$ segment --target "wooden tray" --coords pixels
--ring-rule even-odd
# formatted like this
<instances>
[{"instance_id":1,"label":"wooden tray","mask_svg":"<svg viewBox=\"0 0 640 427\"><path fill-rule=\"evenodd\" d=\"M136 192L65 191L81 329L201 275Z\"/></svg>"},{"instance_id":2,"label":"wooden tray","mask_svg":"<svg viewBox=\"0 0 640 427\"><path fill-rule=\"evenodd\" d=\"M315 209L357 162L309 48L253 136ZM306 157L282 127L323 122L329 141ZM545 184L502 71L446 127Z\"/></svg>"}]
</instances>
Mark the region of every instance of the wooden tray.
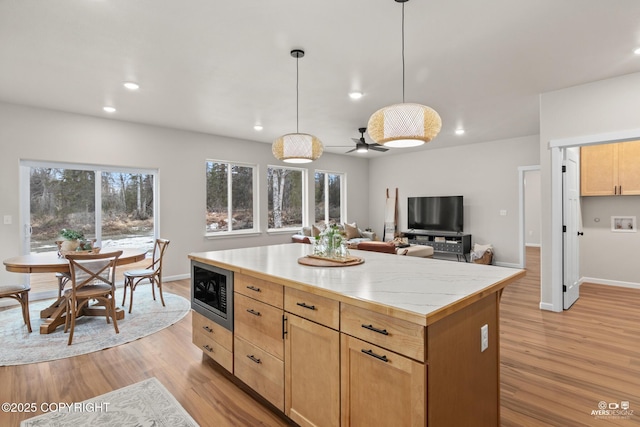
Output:
<instances>
[{"instance_id":1,"label":"wooden tray","mask_svg":"<svg viewBox=\"0 0 640 427\"><path fill-rule=\"evenodd\" d=\"M306 255L308 256L298 258L298 263L303 265L321 267L340 267L358 265L364 263L364 259L358 257L352 256L348 257L345 259L335 259L322 257L311 255Z\"/></svg>"}]
</instances>

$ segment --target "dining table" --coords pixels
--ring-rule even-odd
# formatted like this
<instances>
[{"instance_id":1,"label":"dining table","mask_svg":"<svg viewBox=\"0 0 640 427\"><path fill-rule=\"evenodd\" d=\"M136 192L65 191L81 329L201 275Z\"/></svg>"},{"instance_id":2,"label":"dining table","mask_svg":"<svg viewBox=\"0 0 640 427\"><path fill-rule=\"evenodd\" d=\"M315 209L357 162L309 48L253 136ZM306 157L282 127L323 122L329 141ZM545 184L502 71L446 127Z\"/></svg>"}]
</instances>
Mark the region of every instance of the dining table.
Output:
<instances>
[{"instance_id":1,"label":"dining table","mask_svg":"<svg viewBox=\"0 0 640 427\"><path fill-rule=\"evenodd\" d=\"M18 273L58 273L70 275L69 261L57 252L43 252L17 256L3 260L3 263L7 271ZM40 334L48 334L55 331L58 326L66 323L66 310L67 298L62 294L54 303L40 312L40 318L45 319L40 328ZM145 259L147 251L142 249L129 249L109 248L101 250L104 252L113 252L123 250L122 254L118 259L117 265L124 265L138 262ZM104 308L95 305L85 307L80 315L93 316L105 316ZM124 311L120 308L116 308L116 319L120 320L124 318Z\"/></svg>"}]
</instances>

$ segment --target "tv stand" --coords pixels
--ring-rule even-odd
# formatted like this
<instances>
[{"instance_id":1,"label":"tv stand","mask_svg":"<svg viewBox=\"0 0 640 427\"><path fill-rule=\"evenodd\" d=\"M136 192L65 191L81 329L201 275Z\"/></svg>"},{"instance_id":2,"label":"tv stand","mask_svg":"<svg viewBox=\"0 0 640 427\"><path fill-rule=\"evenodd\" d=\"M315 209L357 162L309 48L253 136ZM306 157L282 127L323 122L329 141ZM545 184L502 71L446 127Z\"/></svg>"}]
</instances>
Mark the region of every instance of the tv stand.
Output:
<instances>
[{"instance_id":1,"label":"tv stand","mask_svg":"<svg viewBox=\"0 0 640 427\"><path fill-rule=\"evenodd\" d=\"M468 263L467 255L471 250L471 234L467 234L454 232L419 230L411 230L403 232L403 235L408 238L410 244L424 245L433 247L435 253L445 253L457 255L458 261L462 258Z\"/></svg>"}]
</instances>

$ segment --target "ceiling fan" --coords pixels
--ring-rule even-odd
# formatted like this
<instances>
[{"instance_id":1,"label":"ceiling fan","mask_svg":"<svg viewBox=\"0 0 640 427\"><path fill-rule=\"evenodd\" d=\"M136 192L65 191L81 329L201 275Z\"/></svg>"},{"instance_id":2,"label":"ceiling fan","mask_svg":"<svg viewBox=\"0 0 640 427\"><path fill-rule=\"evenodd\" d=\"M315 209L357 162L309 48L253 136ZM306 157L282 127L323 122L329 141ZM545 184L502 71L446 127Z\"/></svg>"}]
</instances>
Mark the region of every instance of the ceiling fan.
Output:
<instances>
[{"instance_id":1,"label":"ceiling fan","mask_svg":"<svg viewBox=\"0 0 640 427\"><path fill-rule=\"evenodd\" d=\"M359 139L353 138L351 139L356 143L356 147L346 152L349 153L355 151L361 153L368 152L369 149L382 152L388 151L388 148L384 148L382 145L375 143L369 144L365 141L364 134L366 132L366 128L362 127L357 130L361 133L361 137Z\"/></svg>"}]
</instances>

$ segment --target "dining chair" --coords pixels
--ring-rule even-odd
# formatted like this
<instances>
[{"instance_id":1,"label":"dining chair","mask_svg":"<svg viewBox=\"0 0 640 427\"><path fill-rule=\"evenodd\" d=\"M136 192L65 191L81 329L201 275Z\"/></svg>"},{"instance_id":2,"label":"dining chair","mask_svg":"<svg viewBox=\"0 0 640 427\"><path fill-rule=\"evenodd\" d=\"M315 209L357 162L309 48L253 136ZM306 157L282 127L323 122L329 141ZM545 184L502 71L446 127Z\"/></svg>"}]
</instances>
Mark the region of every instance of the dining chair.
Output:
<instances>
[{"instance_id":1,"label":"dining chair","mask_svg":"<svg viewBox=\"0 0 640 427\"><path fill-rule=\"evenodd\" d=\"M30 289L29 285L2 285L0 288L0 298L11 298L17 300L21 304L22 314L24 322L28 329L29 333L33 332L32 331L30 320L29 309L28 296Z\"/></svg>"},{"instance_id":2,"label":"dining chair","mask_svg":"<svg viewBox=\"0 0 640 427\"><path fill-rule=\"evenodd\" d=\"M154 245L152 259L152 263L144 269L126 271L124 274L124 281L122 306L125 305L127 290L129 287L131 295L130 294L129 314L132 310L134 291L139 283L144 280L148 280L151 284L153 299L156 300L155 293L155 285L158 288L162 305L165 306L162 291L162 262L165 251L169 245L170 241L166 239L156 239Z\"/></svg>"},{"instance_id":3,"label":"dining chair","mask_svg":"<svg viewBox=\"0 0 640 427\"><path fill-rule=\"evenodd\" d=\"M107 323L110 323L109 318L113 320L115 332L119 333L116 317L115 304L115 273L117 261L122 254L122 250L113 252L96 254L70 254L66 256L69 263L71 280L71 288L64 292L67 304L65 322L65 332L69 331L68 345L71 345L77 318L88 305L91 300L96 300L103 305Z\"/></svg>"}]
</instances>

